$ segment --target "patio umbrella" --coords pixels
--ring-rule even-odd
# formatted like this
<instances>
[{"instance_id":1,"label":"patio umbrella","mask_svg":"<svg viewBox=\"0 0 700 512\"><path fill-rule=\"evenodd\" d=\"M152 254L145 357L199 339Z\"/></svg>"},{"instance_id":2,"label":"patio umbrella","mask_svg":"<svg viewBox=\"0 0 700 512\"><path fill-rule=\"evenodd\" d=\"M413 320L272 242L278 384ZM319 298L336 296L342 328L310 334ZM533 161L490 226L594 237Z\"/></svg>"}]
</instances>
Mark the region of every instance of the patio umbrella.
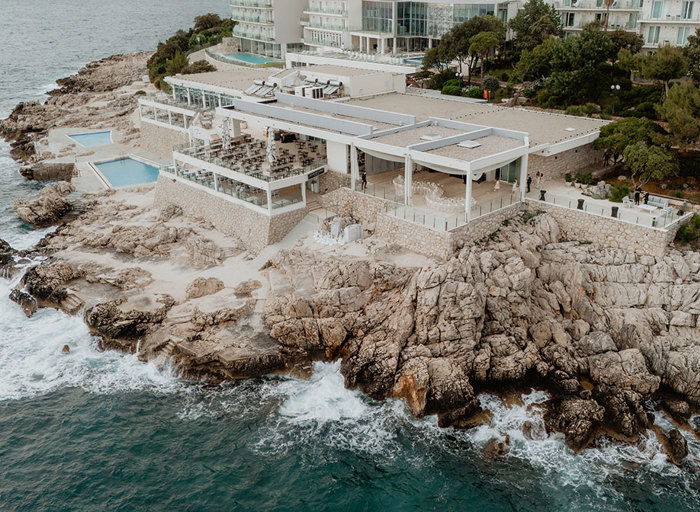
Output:
<instances>
[{"instance_id":1,"label":"patio umbrella","mask_svg":"<svg viewBox=\"0 0 700 512\"><path fill-rule=\"evenodd\" d=\"M268 160L271 165L275 163L277 159L276 148L274 137L272 130L268 128L267 133L267 145L266 152Z\"/></svg>"},{"instance_id":2,"label":"patio umbrella","mask_svg":"<svg viewBox=\"0 0 700 512\"><path fill-rule=\"evenodd\" d=\"M227 119L222 122L221 128L223 147L224 151L229 151L231 139Z\"/></svg>"}]
</instances>

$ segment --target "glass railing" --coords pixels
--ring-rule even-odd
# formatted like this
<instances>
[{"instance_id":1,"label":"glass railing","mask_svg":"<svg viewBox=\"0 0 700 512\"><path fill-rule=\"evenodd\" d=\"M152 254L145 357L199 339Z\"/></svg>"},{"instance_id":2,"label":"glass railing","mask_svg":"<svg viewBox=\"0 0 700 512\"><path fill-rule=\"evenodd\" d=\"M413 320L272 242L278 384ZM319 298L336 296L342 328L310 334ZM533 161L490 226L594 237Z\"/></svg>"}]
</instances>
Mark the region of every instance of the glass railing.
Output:
<instances>
[{"instance_id":1,"label":"glass railing","mask_svg":"<svg viewBox=\"0 0 700 512\"><path fill-rule=\"evenodd\" d=\"M587 197L575 198L553 194L545 191L544 202L565 208L580 211L594 215L616 219L622 222L647 227L664 229L679 218L678 211L669 206L664 208L655 208L644 205L641 207L630 204L618 203L602 204ZM542 200L535 194L528 197L531 201L536 202Z\"/></svg>"},{"instance_id":2,"label":"glass railing","mask_svg":"<svg viewBox=\"0 0 700 512\"><path fill-rule=\"evenodd\" d=\"M272 8L273 4L272 0L231 0L232 7L244 7L267 8Z\"/></svg>"}]
</instances>

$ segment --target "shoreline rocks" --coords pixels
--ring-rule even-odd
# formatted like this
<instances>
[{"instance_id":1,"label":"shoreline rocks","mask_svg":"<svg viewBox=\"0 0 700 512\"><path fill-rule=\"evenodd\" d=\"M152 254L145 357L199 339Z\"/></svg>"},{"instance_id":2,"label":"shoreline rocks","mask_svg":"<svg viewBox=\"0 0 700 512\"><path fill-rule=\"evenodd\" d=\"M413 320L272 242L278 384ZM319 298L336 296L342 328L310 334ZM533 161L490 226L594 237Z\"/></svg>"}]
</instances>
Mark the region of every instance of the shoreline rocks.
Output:
<instances>
[{"instance_id":1,"label":"shoreline rocks","mask_svg":"<svg viewBox=\"0 0 700 512\"><path fill-rule=\"evenodd\" d=\"M61 219L73 210L73 205L65 198L76 189L69 183L61 183L43 188L38 198L31 200L23 198L16 198L13 203L13 208L16 214L25 222L35 227L44 227L57 224L61 221Z\"/></svg>"}]
</instances>

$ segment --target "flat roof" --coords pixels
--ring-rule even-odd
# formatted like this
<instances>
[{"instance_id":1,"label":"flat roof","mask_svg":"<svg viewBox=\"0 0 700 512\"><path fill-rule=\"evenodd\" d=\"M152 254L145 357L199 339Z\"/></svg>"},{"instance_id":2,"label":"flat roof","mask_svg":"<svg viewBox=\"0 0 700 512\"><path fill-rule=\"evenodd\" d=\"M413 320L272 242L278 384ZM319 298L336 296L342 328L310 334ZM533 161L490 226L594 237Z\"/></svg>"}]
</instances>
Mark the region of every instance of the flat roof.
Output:
<instances>
[{"instance_id":1,"label":"flat roof","mask_svg":"<svg viewBox=\"0 0 700 512\"><path fill-rule=\"evenodd\" d=\"M266 80L272 72L269 70L240 67L240 69L181 75L176 75L172 77L168 77L167 81L178 84L185 82L232 89L237 90L244 90L250 86L254 80Z\"/></svg>"},{"instance_id":2,"label":"flat roof","mask_svg":"<svg viewBox=\"0 0 700 512\"><path fill-rule=\"evenodd\" d=\"M369 75L394 74L399 74L395 72L369 70L371 69L345 67L337 65L311 65L294 69L299 70L302 75L315 73L347 77Z\"/></svg>"},{"instance_id":3,"label":"flat roof","mask_svg":"<svg viewBox=\"0 0 700 512\"><path fill-rule=\"evenodd\" d=\"M428 150L428 153L461 160L472 161L504 151L517 148L523 145L522 141L516 139L492 135L488 135L480 138L471 139L471 141L478 143L478 147L471 148L463 147L458 144L447 145L436 149Z\"/></svg>"},{"instance_id":4,"label":"flat roof","mask_svg":"<svg viewBox=\"0 0 700 512\"><path fill-rule=\"evenodd\" d=\"M457 130L452 128L434 125L429 125L409 129L375 137L371 139L376 142L398 146L406 146L458 135L465 133L464 130Z\"/></svg>"},{"instance_id":5,"label":"flat roof","mask_svg":"<svg viewBox=\"0 0 700 512\"><path fill-rule=\"evenodd\" d=\"M440 117L470 123L525 132L529 134L530 146L534 147L544 144L555 144L599 131L608 121L599 119L566 115L490 104L468 103L451 100L447 97L439 98L400 93L388 93L365 98L356 98L343 102L348 104L415 115L418 122L426 120L430 117Z\"/></svg>"}]
</instances>

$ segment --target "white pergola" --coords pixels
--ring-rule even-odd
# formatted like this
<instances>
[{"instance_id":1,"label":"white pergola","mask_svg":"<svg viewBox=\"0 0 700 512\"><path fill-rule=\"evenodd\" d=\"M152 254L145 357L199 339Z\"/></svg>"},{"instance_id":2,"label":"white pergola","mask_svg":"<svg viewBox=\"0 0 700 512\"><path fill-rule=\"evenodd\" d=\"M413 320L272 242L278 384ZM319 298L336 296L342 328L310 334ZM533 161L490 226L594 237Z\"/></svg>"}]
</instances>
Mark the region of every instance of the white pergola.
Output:
<instances>
[{"instance_id":1,"label":"white pergola","mask_svg":"<svg viewBox=\"0 0 700 512\"><path fill-rule=\"evenodd\" d=\"M417 164L439 172L466 177L465 221L470 222L472 180L479 179L484 173L507 165L520 158L520 174L519 178L521 201L525 200L529 145L528 133L432 117L417 124L415 116L346 104L341 102L300 97L288 94L276 93L276 102L265 104L236 99L233 106L220 108L216 111L231 120L234 133L240 133L240 122L243 121L318 138L348 147L350 158L351 187L354 191L359 177L358 149L377 158L404 164L404 201L409 206L412 201L413 173ZM418 142L406 144L399 142L382 142L381 137L396 134L407 140L416 139L417 130L434 127L450 134L425 140L425 137L418 137ZM507 141L506 147L489 151L469 149L481 147L481 142L490 142L493 147L495 141ZM451 156L439 153L447 148Z\"/></svg>"}]
</instances>

